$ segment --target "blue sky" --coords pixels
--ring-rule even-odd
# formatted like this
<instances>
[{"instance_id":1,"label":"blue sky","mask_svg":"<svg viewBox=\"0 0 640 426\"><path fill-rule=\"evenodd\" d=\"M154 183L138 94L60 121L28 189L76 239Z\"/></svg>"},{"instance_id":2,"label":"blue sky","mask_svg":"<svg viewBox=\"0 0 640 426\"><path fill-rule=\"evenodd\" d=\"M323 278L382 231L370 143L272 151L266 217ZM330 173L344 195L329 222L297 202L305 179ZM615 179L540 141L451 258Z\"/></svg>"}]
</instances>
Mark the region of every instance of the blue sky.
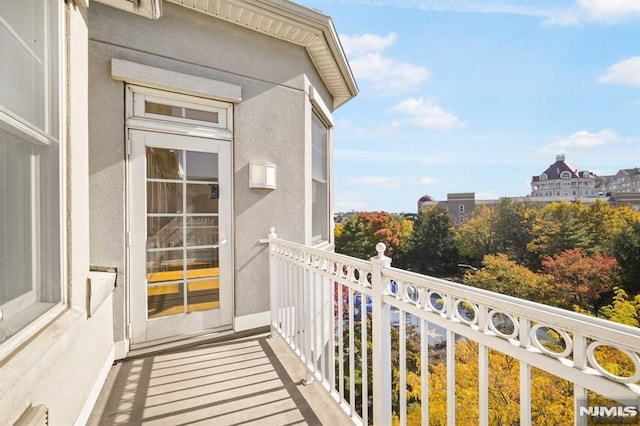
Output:
<instances>
[{"instance_id":1,"label":"blue sky","mask_svg":"<svg viewBox=\"0 0 640 426\"><path fill-rule=\"evenodd\" d=\"M600 174L615 174L619 169L640 166L640 0L296 0L301 4L332 16L359 86L360 95L334 112L334 167L335 211L383 210L393 212L415 212L418 198L425 194L444 201L448 192L475 192L478 199L528 195L531 176L542 173L562 152L573 166Z\"/></svg>"}]
</instances>

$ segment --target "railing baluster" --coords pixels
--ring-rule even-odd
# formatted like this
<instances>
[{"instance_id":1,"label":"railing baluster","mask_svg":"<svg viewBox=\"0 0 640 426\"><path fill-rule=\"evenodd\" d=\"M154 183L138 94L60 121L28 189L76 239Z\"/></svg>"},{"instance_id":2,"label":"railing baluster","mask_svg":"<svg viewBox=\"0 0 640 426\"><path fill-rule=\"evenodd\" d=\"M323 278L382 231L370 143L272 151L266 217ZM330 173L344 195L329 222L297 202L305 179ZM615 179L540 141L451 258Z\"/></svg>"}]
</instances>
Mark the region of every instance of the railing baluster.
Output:
<instances>
[{"instance_id":1,"label":"railing baluster","mask_svg":"<svg viewBox=\"0 0 640 426\"><path fill-rule=\"evenodd\" d=\"M520 361L520 425L527 426L531 425L531 370L529 364L523 361Z\"/></svg>"},{"instance_id":2,"label":"railing baluster","mask_svg":"<svg viewBox=\"0 0 640 426\"><path fill-rule=\"evenodd\" d=\"M407 387L406 382L407 367L406 364L406 318L405 311L399 310L398 314L399 328L399 404L399 410L400 426L406 426L407 417L406 396Z\"/></svg>"},{"instance_id":3,"label":"railing baluster","mask_svg":"<svg viewBox=\"0 0 640 426\"><path fill-rule=\"evenodd\" d=\"M291 272L292 266L290 262L288 262L285 269L285 280L284 303L284 332L286 337L285 341L291 345L291 321L290 296L291 282L292 284Z\"/></svg>"},{"instance_id":4,"label":"railing baluster","mask_svg":"<svg viewBox=\"0 0 640 426\"><path fill-rule=\"evenodd\" d=\"M421 421L423 425L429 425L429 371L428 367L429 363L429 344L428 340L429 336L429 323L426 319L421 319L420 327L421 339Z\"/></svg>"},{"instance_id":5,"label":"railing baluster","mask_svg":"<svg viewBox=\"0 0 640 426\"><path fill-rule=\"evenodd\" d=\"M327 361L326 350L327 346L327 342L325 338L325 330L326 326L325 317L325 312L327 308L325 305L325 287L327 279L321 276L318 278L320 282L320 287L319 285L320 293L320 339L319 346L320 350L320 354L318 357L318 369L321 378L320 383L324 383L327 371L326 370L325 362Z\"/></svg>"},{"instance_id":6,"label":"railing baluster","mask_svg":"<svg viewBox=\"0 0 640 426\"><path fill-rule=\"evenodd\" d=\"M488 351L487 347L483 344L478 344L478 357L479 378L478 382L479 388L479 424L482 426L488 426L489 396L489 374Z\"/></svg>"},{"instance_id":7,"label":"railing baluster","mask_svg":"<svg viewBox=\"0 0 640 426\"><path fill-rule=\"evenodd\" d=\"M348 326L349 340L349 402L351 414L352 416L355 411L355 363L354 324L354 292L350 287L348 290L348 314L349 322Z\"/></svg>"},{"instance_id":8,"label":"railing baluster","mask_svg":"<svg viewBox=\"0 0 640 426\"><path fill-rule=\"evenodd\" d=\"M296 282L293 288L294 289L295 311L295 349L296 353L300 356L302 355L302 351L300 350L302 342L301 341L301 333L303 328L302 315L302 308L300 298L301 291L300 290L300 284L298 283L303 283L303 275L304 271L301 265L297 263L296 268L296 272L295 276Z\"/></svg>"},{"instance_id":9,"label":"railing baluster","mask_svg":"<svg viewBox=\"0 0 640 426\"><path fill-rule=\"evenodd\" d=\"M318 350L318 318L319 314L318 309L318 279L319 275L317 271L314 271L312 277L311 301L312 313L312 326L311 330L312 338L312 371L314 378L318 370L318 361L319 357Z\"/></svg>"},{"instance_id":10,"label":"railing baluster","mask_svg":"<svg viewBox=\"0 0 640 426\"><path fill-rule=\"evenodd\" d=\"M341 400L344 400L345 396L344 389L344 321L344 288L342 284L339 285L338 304L338 322L339 360L340 360L339 367L339 392Z\"/></svg>"},{"instance_id":11,"label":"railing baluster","mask_svg":"<svg viewBox=\"0 0 640 426\"><path fill-rule=\"evenodd\" d=\"M447 330L446 354L447 386L447 424L450 426L455 426L456 410L456 391L455 366L456 362L455 355L455 333L451 330Z\"/></svg>"},{"instance_id":12,"label":"railing baluster","mask_svg":"<svg viewBox=\"0 0 640 426\"><path fill-rule=\"evenodd\" d=\"M587 346L587 338L574 332L573 339L573 359L574 367L583 370L587 367L587 356L586 352ZM574 426L587 426L587 416L580 416L579 411L580 407L587 403L587 393L586 389L574 383Z\"/></svg>"},{"instance_id":13,"label":"railing baluster","mask_svg":"<svg viewBox=\"0 0 640 426\"><path fill-rule=\"evenodd\" d=\"M361 366L362 388L362 417L364 426L368 424L368 398L369 394L368 383L368 329L367 331L368 323L368 316L366 300L366 295L361 293L360 306L361 328Z\"/></svg>"},{"instance_id":14,"label":"railing baluster","mask_svg":"<svg viewBox=\"0 0 640 426\"><path fill-rule=\"evenodd\" d=\"M580 406L585 407L587 402L587 390L580 386L574 384L574 426L587 426L588 422L588 416L580 415Z\"/></svg>"},{"instance_id":15,"label":"railing baluster","mask_svg":"<svg viewBox=\"0 0 640 426\"><path fill-rule=\"evenodd\" d=\"M305 336L304 338L305 342L305 361L306 373L305 382L309 384L312 380L312 348L313 337L312 332L312 311L311 298L312 286L311 284L313 273L310 269L305 272L304 290L304 300L305 298L304 306L305 314L304 312L305 324L304 330Z\"/></svg>"}]
</instances>

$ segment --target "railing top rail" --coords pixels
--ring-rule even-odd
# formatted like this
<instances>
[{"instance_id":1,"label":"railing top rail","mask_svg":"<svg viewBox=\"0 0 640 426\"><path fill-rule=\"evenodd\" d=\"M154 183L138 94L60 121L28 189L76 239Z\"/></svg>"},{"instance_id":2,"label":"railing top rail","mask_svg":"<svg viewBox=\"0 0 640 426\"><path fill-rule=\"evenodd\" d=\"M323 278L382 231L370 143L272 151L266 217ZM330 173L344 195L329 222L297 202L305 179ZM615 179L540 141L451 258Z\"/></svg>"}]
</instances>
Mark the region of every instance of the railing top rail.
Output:
<instances>
[{"instance_id":1,"label":"railing top rail","mask_svg":"<svg viewBox=\"0 0 640 426\"><path fill-rule=\"evenodd\" d=\"M276 238L270 237L269 241L280 246L295 250L299 250L308 254L328 259L328 260L348 266L351 266L366 272L371 272L372 267L370 262L352 257L321 249L307 246L303 244L297 243Z\"/></svg>"},{"instance_id":2,"label":"railing top rail","mask_svg":"<svg viewBox=\"0 0 640 426\"><path fill-rule=\"evenodd\" d=\"M448 295L464 300L552 326L556 326L568 332L574 332L581 335L618 344L635 351L640 351L640 328L633 327L551 306L477 288L392 267L382 269L383 277Z\"/></svg>"}]
</instances>

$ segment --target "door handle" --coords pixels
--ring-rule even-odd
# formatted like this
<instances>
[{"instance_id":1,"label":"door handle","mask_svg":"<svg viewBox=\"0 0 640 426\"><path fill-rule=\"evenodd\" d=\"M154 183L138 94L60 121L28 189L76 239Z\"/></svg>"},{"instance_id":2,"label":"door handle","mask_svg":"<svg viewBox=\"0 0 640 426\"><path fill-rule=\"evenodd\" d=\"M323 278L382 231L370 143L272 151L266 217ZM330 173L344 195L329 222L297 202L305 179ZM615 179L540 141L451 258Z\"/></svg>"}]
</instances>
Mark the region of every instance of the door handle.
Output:
<instances>
[{"instance_id":1,"label":"door handle","mask_svg":"<svg viewBox=\"0 0 640 426\"><path fill-rule=\"evenodd\" d=\"M226 244L227 243L227 239L223 239L218 242L219 243L214 244L212 248L218 248Z\"/></svg>"}]
</instances>

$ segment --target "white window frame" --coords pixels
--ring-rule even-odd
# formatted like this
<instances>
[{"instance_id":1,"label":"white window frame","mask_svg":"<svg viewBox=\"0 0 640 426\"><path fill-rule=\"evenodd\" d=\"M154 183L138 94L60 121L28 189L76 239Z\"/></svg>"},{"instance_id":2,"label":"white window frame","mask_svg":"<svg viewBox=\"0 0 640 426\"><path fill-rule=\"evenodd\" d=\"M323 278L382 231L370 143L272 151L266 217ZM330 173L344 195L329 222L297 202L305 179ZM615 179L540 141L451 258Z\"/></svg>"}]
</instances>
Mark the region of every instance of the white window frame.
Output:
<instances>
[{"instance_id":1,"label":"white window frame","mask_svg":"<svg viewBox=\"0 0 640 426\"><path fill-rule=\"evenodd\" d=\"M332 197L333 155L333 120L331 112L313 86L309 85L309 100L311 104L309 120L311 129L309 143L311 151L310 158L310 168L312 169L313 165L313 143L312 138L313 120L314 114L326 127L327 132L326 149L326 182L322 183L326 185L326 194L327 206L324 220L326 223L326 236L320 235L314 235L313 231L315 228L313 210L311 211L310 220L311 243L316 246L320 246L333 243L333 215L331 214L333 210ZM311 169L309 172L311 188L314 180L315 180ZM312 210L312 203L310 207Z\"/></svg>"},{"instance_id":2,"label":"white window frame","mask_svg":"<svg viewBox=\"0 0 640 426\"><path fill-rule=\"evenodd\" d=\"M64 140L64 82L65 78L64 59L64 3L60 1L41 0L40 4L44 9L43 73L44 77L42 106L44 115L42 126L32 123L16 114L7 107L0 105L0 128L6 141L30 147L29 188L25 188L29 193L30 204L31 250L30 268L31 272L30 290L0 306L0 327L4 326L5 340L0 340L0 361L19 347L58 315L64 309L66 298L63 285L66 272L66 263L64 259L66 228L64 222L66 201L63 189L65 185ZM47 160L57 164L57 189L43 206L42 197L48 197L52 188L42 186L47 177L40 174L43 168L42 157L36 150L57 147L57 155ZM56 276L50 276L51 281L44 282L42 270L48 264L55 264ZM49 209L58 204L58 217L46 223ZM44 292L56 294L51 301L38 302ZM58 238L53 238L52 233L57 233ZM8 29L10 24L2 22Z\"/></svg>"}]
</instances>

